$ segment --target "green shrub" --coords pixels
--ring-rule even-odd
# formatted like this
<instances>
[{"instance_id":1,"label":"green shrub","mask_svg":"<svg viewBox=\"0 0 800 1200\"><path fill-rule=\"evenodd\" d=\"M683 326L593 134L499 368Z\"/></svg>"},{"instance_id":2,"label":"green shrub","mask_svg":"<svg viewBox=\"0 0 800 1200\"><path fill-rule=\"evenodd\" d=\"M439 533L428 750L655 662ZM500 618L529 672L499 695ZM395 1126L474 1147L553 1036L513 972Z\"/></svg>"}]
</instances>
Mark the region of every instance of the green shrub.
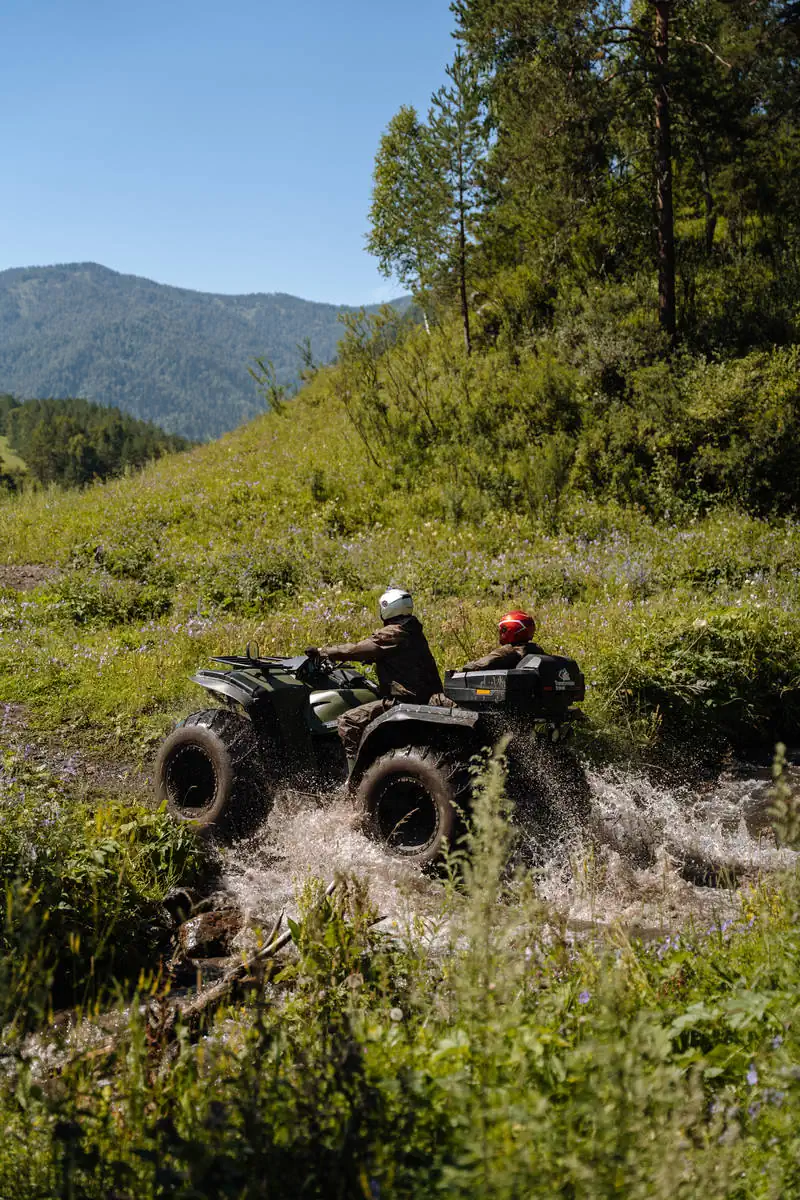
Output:
<instances>
[{"instance_id":1,"label":"green shrub","mask_svg":"<svg viewBox=\"0 0 800 1200\"><path fill-rule=\"evenodd\" d=\"M286 599L295 593L301 576L301 563L291 550L278 545L260 543L253 546L240 549L205 565L200 573L200 587L203 598L218 608L247 612L257 611Z\"/></svg>"},{"instance_id":2,"label":"green shrub","mask_svg":"<svg viewBox=\"0 0 800 1200\"><path fill-rule=\"evenodd\" d=\"M669 745L689 739L695 745L708 744L713 755L731 747L740 750L778 740L800 726L800 630L796 614L745 606L729 609L705 608L703 617L684 616L643 626L636 642L609 655L598 667L598 685L627 719L652 721L659 737Z\"/></svg>"},{"instance_id":3,"label":"green shrub","mask_svg":"<svg viewBox=\"0 0 800 1200\"><path fill-rule=\"evenodd\" d=\"M49 612L55 621L67 621L75 625L96 626L122 625L160 617L171 610L172 600L169 590L161 586L142 584L127 578L117 579L104 573L75 571L64 575L50 590Z\"/></svg>"},{"instance_id":4,"label":"green shrub","mask_svg":"<svg viewBox=\"0 0 800 1200\"><path fill-rule=\"evenodd\" d=\"M0 761L0 875L8 887L7 920L1 935L3 956L14 961L36 956L53 976L57 1001L87 1001L113 980L135 982L141 969L154 965L153 954L166 934L160 903L171 887L197 879L205 866L205 854L191 830L162 813L110 801L87 805L69 792L75 770L68 765L64 781L22 757L6 753Z\"/></svg>"}]
</instances>

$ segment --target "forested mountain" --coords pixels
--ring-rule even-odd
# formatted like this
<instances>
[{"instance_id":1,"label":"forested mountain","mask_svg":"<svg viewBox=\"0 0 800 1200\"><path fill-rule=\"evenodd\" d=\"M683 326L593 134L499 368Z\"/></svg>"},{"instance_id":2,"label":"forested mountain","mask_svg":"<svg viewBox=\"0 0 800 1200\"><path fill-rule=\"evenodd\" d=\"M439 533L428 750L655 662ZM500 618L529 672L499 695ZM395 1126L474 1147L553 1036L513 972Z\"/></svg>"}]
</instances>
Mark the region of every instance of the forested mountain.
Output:
<instances>
[{"instance_id":1,"label":"forested mountain","mask_svg":"<svg viewBox=\"0 0 800 1200\"><path fill-rule=\"evenodd\" d=\"M9 395L0 395L0 434L24 462L31 477L42 484L53 483L75 486L120 474L128 467L138 467L167 453L186 449L189 443L180 436L170 435L149 422L140 421L112 407L103 406L79 399L18 401ZM23 478L21 472L6 471L0 452L0 489L17 487Z\"/></svg>"},{"instance_id":2,"label":"forested mountain","mask_svg":"<svg viewBox=\"0 0 800 1200\"><path fill-rule=\"evenodd\" d=\"M264 408L247 368L257 355L273 361L279 383L292 384L302 362L298 344L309 343L316 362L331 361L341 332L338 315L347 310L339 306L310 302L285 294L215 295L166 286L90 263L6 270L0 273L0 389L20 396L84 397L156 422L165 429L195 439L210 438L236 426Z\"/></svg>"}]
</instances>

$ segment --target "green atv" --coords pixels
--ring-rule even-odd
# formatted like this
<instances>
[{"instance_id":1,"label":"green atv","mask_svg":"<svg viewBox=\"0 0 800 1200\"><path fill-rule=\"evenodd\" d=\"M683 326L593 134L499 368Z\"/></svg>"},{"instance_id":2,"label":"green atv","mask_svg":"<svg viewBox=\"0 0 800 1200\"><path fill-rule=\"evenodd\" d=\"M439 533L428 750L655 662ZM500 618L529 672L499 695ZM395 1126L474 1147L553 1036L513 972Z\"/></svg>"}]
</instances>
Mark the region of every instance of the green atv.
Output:
<instances>
[{"instance_id":1,"label":"green atv","mask_svg":"<svg viewBox=\"0 0 800 1200\"><path fill-rule=\"evenodd\" d=\"M393 854L421 865L431 862L458 837L462 816L469 806L471 760L508 734L508 787L517 812L522 811L542 837L589 817L589 789L582 767L563 742L580 714L572 705L584 699L584 678L573 659L545 654L528 654L515 670L446 671L445 692L453 707L398 703L366 727L355 762L348 766L337 731L337 718L347 710L378 698L377 686L358 670L315 657L267 658L248 647L245 655L214 658L223 669L202 669L192 678L222 705L192 714L180 723L161 746L155 766L158 796L178 818L229 834L250 830L267 817L279 786L320 793L346 784L365 831Z\"/></svg>"}]
</instances>

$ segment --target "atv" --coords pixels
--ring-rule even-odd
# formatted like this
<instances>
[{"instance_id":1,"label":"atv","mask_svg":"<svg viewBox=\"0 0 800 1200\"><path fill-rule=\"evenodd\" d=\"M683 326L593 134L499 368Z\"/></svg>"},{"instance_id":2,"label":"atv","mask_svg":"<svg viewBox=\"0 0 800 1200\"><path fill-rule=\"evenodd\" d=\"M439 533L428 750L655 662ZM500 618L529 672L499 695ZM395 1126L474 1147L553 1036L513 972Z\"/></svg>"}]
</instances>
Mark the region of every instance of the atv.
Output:
<instances>
[{"instance_id":1,"label":"atv","mask_svg":"<svg viewBox=\"0 0 800 1200\"><path fill-rule=\"evenodd\" d=\"M446 844L456 842L469 804L473 759L507 735L508 788L516 810L524 810L543 838L567 824L583 823L589 814L589 792L584 771L563 743L581 714L573 705L584 699L584 678L573 659L541 653L528 654L515 669L445 672L445 696L450 706L399 703L374 719L364 732L355 761L347 762L337 731L337 719L344 711L378 698L377 686L357 669L317 657L265 658L248 645L246 655L214 657L220 669L202 669L191 678L219 703L185 718L164 741L155 763L158 796L179 819L227 834L247 832L267 817L279 786L319 793L346 784L365 832L395 855L423 866L436 860Z\"/></svg>"}]
</instances>

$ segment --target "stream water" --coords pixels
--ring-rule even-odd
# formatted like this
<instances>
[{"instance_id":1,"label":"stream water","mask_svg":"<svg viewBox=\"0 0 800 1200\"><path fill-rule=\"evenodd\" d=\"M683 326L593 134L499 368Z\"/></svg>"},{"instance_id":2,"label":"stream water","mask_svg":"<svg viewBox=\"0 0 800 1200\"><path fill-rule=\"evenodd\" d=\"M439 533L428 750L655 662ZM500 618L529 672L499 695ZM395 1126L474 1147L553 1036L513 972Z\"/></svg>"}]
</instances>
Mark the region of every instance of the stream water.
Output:
<instances>
[{"instance_id":1,"label":"stream water","mask_svg":"<svg viewBox=\"0 0 800 1200\"><path fill-rule=\"evenodd\" d=\"M655 785L642 776L618 770L589 771L593 812L591 831L577 832L567 844L561 844L535 874L539 896L576 932L600 924L622 923L633 935L656 937L690 919L711 924L735 916L743 887L794 863L795 853L777 847L766 817L771 776L768 769L740 765L708 785ZM289 793L279 797L268 822L256 836L225 851L223 887L234 895L250 924L268 926L284 908L293 915L297 890L309 873L329 881L338 870L367 878L374 904L392 926L405 927L416 918L432 925L439 920L443 886L440 880L387 855L353 828L352 806L342 797L325 802ZM789 784L800 792L800 768L789 768Z\"/></svg>"},{"instance_id":2,"label":"stream water","mask_svg":"<svg viewBox=\"0 0 800 1200\"><path fill-rule=\"evenodd\" d=\"M536 873L536 891L552 912L578 939L604 925L619 924L633 937L659 939L691 920L701 927L718 926L737 917L744 888L767 875L794 865L796 854L777 847L766 817L770 786L769 770L741 765L708 785L655 785L642 776L621 770L589 771L593 810L591 827L557 848ZM385 919L382 929L402 935L408 928L423 929L429 952L446 951L449 930L442 916L443 884L439 879L388 855L353 828L352 804L342 797L326 799L289 793L279 796L269 820L255 836L224 849L221 886L244 912L245 925L237 940L240 949L247 950L257 938L254 928L269 928L282 910L295 916L298 891L310 874L329 882L338 870L367 878L373 903ZM34 1035L26 1039L24 1057L41 1073L49 1074L74 1055L99 1046L126 1026L128 1011L114 1008L98 1019L67 1022L57 1035ZM800 794L800 767L795 765L786 772L791 788ZM5 1074L15 1069L12 1061L0 1064Z\"/></svg>"}]
</instances>

